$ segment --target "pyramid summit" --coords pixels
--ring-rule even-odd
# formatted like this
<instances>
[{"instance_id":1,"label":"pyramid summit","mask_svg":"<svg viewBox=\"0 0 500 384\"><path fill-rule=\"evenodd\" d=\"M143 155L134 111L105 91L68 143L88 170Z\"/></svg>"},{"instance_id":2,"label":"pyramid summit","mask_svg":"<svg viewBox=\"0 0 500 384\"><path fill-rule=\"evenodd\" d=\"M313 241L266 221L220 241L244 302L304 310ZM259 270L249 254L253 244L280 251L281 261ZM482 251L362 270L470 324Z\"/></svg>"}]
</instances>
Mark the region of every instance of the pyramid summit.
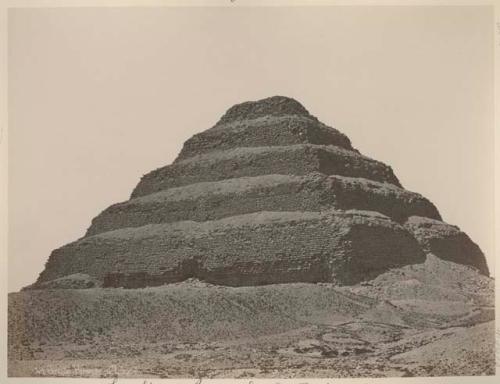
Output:
<instances>
[{"instance_id":1,"label":"pyramid summit","mask_svg":"<svg viewBox=\"0 0 500 384\"><path fill-rule=\"evenodd\" d=\"M94 286L135 288L173 283L193 278L220 285L238 286L301 282L306 283L328 282L338 285L350 285L374 278L390 269L424 263L428 255L476 269L485 276L489 273L483 253L473 241L456 227L443 221L436 207L427 198L403 188L390 166L365 156L355 149L346 135L321 122L296 100L281 96L238 104L230 108L213 127L194 135L186 142L174 163L145 174L133 191L129 200L112 205L94 218L84 237L53 251L37 281L28 288L39 289L57 286L89 287Z\"/></svg>"},{"instance_id":2,"label":"pyramid summit","mask_svg":"<svg viewBox=\"0 0 500 384\"><path fill-rule=\"evenodd\" d=\"M319 122L317 118L311 115L300 103L293 99L281 96L275 96L261 100L238 104L230 108L221 118L215 126L194 136L185 142L177 161L216 150L218 151L244 147L269 147L302 144L333 145L339 148L353 150L349 138L337 130Z\"/></svg>"},{"instance_id":3,"label":"pyramid summit","mask_svg":"<svg viewBox=\"0 0 500 384\"><path fill-rule=\"evenodd\" d=\"M283 96L275 96L256 101L250 101L237 104L230 108L221 118L218 124L222 124L237 120L245 120L268 116L278 116L291 115L304 116L313 118L301 103L291 98Z\"/></svg>"}]
</instances>

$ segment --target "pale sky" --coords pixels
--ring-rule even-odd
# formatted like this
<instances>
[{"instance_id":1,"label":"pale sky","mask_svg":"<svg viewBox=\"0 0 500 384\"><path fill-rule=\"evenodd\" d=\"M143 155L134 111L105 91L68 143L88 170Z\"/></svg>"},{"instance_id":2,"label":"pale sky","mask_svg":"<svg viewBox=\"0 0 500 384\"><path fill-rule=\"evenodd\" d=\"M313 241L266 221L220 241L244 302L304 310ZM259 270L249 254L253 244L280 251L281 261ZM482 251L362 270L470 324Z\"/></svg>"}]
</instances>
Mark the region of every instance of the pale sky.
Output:
<instances>
[{"instance_id":1,"label":"pale sky","mask_svg":"<svg viewBox=\"0 0 500 384\"><path fill-rule=\"evenodd\" d=\"M212 126L229 107L236 103L276 95L294 97L323 122L336 127L350 137L354 146L366 155L391 165L405 188L423 194L437 206L446 222L460 226L482 249L488 260L490 271L494 271L493 112L493 7L458 7L156 8L17 9L9 12L9 225L8 289L13 292L35 281L51 251L82 236L94 216L111 204L127 199L142 174L171 162L189 137Z\"/></svg>"}]
</instances>

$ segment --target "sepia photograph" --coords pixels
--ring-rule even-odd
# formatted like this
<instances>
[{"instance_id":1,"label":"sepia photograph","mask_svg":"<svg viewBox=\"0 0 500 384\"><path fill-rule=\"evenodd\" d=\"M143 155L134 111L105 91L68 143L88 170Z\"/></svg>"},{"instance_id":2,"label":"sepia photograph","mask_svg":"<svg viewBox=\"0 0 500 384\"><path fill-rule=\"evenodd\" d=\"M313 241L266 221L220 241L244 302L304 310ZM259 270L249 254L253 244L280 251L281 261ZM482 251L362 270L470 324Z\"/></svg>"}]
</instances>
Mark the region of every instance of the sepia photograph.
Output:
<instances>
[{"instance_id":1,"label":"sepia photograph","mask_svg":"<svg viewBox=\"0 0 500 384\"><path fill-rule=\"evenodd\" d=\"M478 383L494 380L500 357L494 346L500 335L495 326L496 235L495 174L495 57L498 53L498 9L490 1L475 4L364 4L360 2L259 2L221 1L85 4L68 6L22 3L5 9L8 128L1 133L2 179L6 194L5 224L5 328L2 332L6 382L77 379L109 384L133 378L145 383L230 379L245 383L266 379L296 381L380 378L452 379Z\"/></svg>"}]
</instances>

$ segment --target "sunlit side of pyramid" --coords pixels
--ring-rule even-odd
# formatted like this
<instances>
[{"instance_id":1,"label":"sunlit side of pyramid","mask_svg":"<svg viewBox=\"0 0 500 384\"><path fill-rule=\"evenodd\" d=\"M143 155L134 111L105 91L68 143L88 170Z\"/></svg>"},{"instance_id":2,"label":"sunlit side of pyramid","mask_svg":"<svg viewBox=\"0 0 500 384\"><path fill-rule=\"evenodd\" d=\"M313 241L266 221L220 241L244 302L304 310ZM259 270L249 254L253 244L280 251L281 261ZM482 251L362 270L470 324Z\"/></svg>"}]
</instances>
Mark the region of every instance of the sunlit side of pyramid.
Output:
<instances>
[{"instance_id":1,"label":"sunlit side of pyramid","mask_svg":"<svg viewBox=\"0 0 500 384\"><path fill-rule=\"evenodd\" d=\"M276 96L254 102L247 102L231 107L215 126L196 135L184 143L183 149L173 164L157 169L143 176L127 201L112 205L95 218L84 237L53 251L33 288L105 286L133 288L166 284L193 278L216 284L236 286L297 282L329 282L341 285L349 285L373 278L389 269L424 262L429 253L446 260L476 268L481 274L489 275L485 258L478 246L456 227L443 222L437 208L421 195L404 189L389 166L360 154L345 135L319 121L298 102L286 97Z\"/></svg>"}]
</instances>

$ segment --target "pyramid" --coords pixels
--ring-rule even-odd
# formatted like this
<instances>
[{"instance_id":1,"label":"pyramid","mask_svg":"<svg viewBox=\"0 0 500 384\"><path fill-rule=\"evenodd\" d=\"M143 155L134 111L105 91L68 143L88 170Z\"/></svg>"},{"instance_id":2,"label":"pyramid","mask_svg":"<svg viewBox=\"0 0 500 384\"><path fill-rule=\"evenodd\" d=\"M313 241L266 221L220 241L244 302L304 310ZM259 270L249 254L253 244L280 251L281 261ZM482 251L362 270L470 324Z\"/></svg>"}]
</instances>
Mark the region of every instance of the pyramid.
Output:
<instances>
[{"instance_id":1,"label":"pyramid","mask_svg":"<svg viewBox=\"0 0 500 384\"><path fill-rule=\"evenodd\" d=\"M352 285L375 277L391 269L424 262L429 253L440 259L473 267L485 276L489 274L484 255L476 244L457 227L444 222L435 206L423 196L403 188L390 166L364 156L352 146L349 138L337 130L322 123L294 99L277 96L257 101L238 104L230 108L213 127L195 135L186 141L177 159L170 165L154 170L143 176L127 201L112 205L94 218L84 237L53 251L37 281L30 288L86 288L94 286L136 288L174 283L193 278L220 285L239 286L300 282Z\"/></svg>"}]
</instances>

